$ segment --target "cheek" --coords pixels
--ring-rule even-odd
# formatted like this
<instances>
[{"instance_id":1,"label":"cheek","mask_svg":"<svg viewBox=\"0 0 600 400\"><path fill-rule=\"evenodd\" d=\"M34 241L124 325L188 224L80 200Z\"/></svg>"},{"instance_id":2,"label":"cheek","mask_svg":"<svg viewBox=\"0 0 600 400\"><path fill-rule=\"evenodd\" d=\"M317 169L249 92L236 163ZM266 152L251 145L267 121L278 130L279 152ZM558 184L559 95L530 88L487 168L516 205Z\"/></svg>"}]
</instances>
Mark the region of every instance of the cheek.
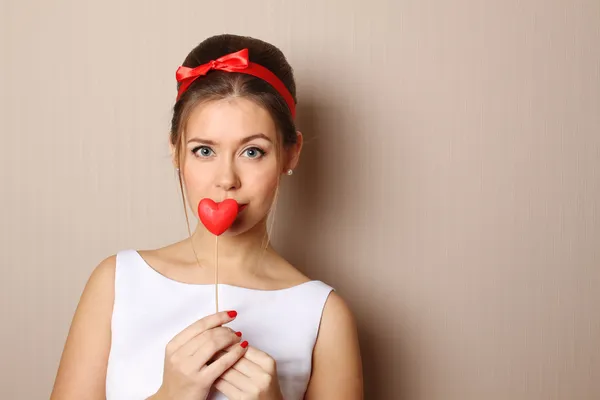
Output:
<instances>
[{"instance_id":1,"label":"cheek","mask_svg":"<svg viewBox=\"0 0 600 400\"><path fill-rule=\"evenodd\" d=\"M191 166L183 170L183 180L184 188L188 197L189 201L197 202L200 201L201 197L208 195L211 184L210 180L211 172L204 169L195 168Z\"/></svg>"},{"instance_id":2,"label":"cheek","mask_svg":"<svg viewBox=\"0 0 600 400\"><path fill-rule=\"evenodd\" d=\"M248 174L247 178L241 182L246 186L246 189L254 193L254 195L264 198L269 198L273 196L278 183L279 176L277 173L276 168L265 168L264 170L256 171L256 173Z\"/></svg>"},{"instance_id":3,"label":"cheek","mask_svg":"<svg viewBox=\"0 0 600 400\"><path fill-rule=\"evenodd\" d=\"M195 168L191 167L186 169L184 175L189 187L192 188L200 188L208 186L212 173L209 169L203 168Z\"/></svg>"}]
</instances>

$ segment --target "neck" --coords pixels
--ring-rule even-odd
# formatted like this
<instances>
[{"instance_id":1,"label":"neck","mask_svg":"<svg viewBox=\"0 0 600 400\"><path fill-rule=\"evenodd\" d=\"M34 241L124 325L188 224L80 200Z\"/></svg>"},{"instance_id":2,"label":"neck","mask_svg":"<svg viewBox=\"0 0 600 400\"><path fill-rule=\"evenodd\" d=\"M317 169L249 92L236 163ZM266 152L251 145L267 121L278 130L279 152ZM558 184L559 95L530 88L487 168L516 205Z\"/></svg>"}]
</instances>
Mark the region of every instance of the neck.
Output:
<instances>
[{"instance_id":1,"label":"neck","mask_svg":"<svg viewBox=\"0 0 600 400\"><path fill-rule=\"evenodd\" d=\"M260 265L259 260L273 250L267 238L266 219L248 231L238 235L232 236L222 235L218 237L207 231L203 225L199 222L191 240L195 251L201 266L214 269L215 265L215 260L218 250L218 266L220 270L236 272L256 272Z\"/></svg>"}]
</instances>

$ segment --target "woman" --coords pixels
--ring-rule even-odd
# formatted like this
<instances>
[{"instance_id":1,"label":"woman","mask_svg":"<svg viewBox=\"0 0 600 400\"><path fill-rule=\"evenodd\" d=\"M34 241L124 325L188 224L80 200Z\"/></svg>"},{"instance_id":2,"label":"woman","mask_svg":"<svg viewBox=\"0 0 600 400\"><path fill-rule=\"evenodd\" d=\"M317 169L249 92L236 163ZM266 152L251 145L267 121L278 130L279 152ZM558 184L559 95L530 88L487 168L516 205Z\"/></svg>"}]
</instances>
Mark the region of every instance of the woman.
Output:
<instances>
[{"instance_id":1,"label":"woman","mask_svg":"<svg viewBox=\"0 0 600 400\"><path fill-rule=\"evenodd\" d=\"M189 208L198 218L198 205L203 198L217 202L233 198L240 209L235 220L223 234L212 234L202 222L187 239L152 251L123 250L101 262L92 273L80 299L64 349L51 398L56 399L250 399L361 399L363 390L361 360L354 317L341 297L327 284L307 278L269 246L267 217L276 200L281 177L292 174L302 149L302 134L295 129L295 86L292 69L281 52L272 45L256 39L233 35L218 35L204 41L191 51L177 72L178 92L173 112L170 144L187 217ZM215 291L215 274L220 284Z\"/></svg>"}]
</instances>

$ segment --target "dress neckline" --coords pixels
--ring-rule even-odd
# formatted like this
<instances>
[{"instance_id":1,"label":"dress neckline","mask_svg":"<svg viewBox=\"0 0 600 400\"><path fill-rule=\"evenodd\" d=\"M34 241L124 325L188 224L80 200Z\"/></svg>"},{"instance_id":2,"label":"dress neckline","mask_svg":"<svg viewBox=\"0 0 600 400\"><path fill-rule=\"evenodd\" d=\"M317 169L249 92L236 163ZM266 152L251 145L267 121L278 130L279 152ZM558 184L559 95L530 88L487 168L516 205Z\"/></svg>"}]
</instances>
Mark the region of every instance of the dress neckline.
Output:
<instances>
[{"instance_id":1,"label":"dress neckline","mask_svg":"<svg viewBox=\"0 0 600 400\"><path fill-rule=\"evenodd\" d=\"M157 277L172 284L186 287L201 288L214 288L216 284L212 283L208 284L182 282L169 277L161 273L150 265L137 250L132 250L133 252L145 269L147 269ZM278 289L264 289L248 288L240 286L222 283L217 284L220 287L224 287L236 290L263 293L279 293L292 290L311 284L318 282L318 280L310 280L290 287Z\"/></svg>"}]
</instances>

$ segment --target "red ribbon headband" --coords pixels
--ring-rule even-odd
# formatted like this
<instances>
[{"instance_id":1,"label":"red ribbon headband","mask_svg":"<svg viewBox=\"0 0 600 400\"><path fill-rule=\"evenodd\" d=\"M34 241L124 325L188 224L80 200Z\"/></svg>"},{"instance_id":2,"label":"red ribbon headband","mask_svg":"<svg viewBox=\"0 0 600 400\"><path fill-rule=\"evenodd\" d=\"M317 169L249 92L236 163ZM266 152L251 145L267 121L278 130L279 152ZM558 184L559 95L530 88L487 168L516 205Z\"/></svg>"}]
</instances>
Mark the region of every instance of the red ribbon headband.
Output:
<instances>
[{"instance_id":1,"label":"red ribbon headband","mask_svg":"<svg viewBox=\"0 0 600 400\"><path fill-rule=\"evenodd\" d=\"M295 103L291 94L283 83L276 75L266 68L258 64L249 61L248 52L247 48L236 52L228 54L215 60L212 60L198 67L192 68L181 66L177 69L176 74L177 82L181 82L177 97L177 101L191 84L198 78L205 75L212 70L217 70L243 73L255 76L267 82L277 90L282 96L286 102L294 119L295 115Z\"/></svg>"}]
</instances>

